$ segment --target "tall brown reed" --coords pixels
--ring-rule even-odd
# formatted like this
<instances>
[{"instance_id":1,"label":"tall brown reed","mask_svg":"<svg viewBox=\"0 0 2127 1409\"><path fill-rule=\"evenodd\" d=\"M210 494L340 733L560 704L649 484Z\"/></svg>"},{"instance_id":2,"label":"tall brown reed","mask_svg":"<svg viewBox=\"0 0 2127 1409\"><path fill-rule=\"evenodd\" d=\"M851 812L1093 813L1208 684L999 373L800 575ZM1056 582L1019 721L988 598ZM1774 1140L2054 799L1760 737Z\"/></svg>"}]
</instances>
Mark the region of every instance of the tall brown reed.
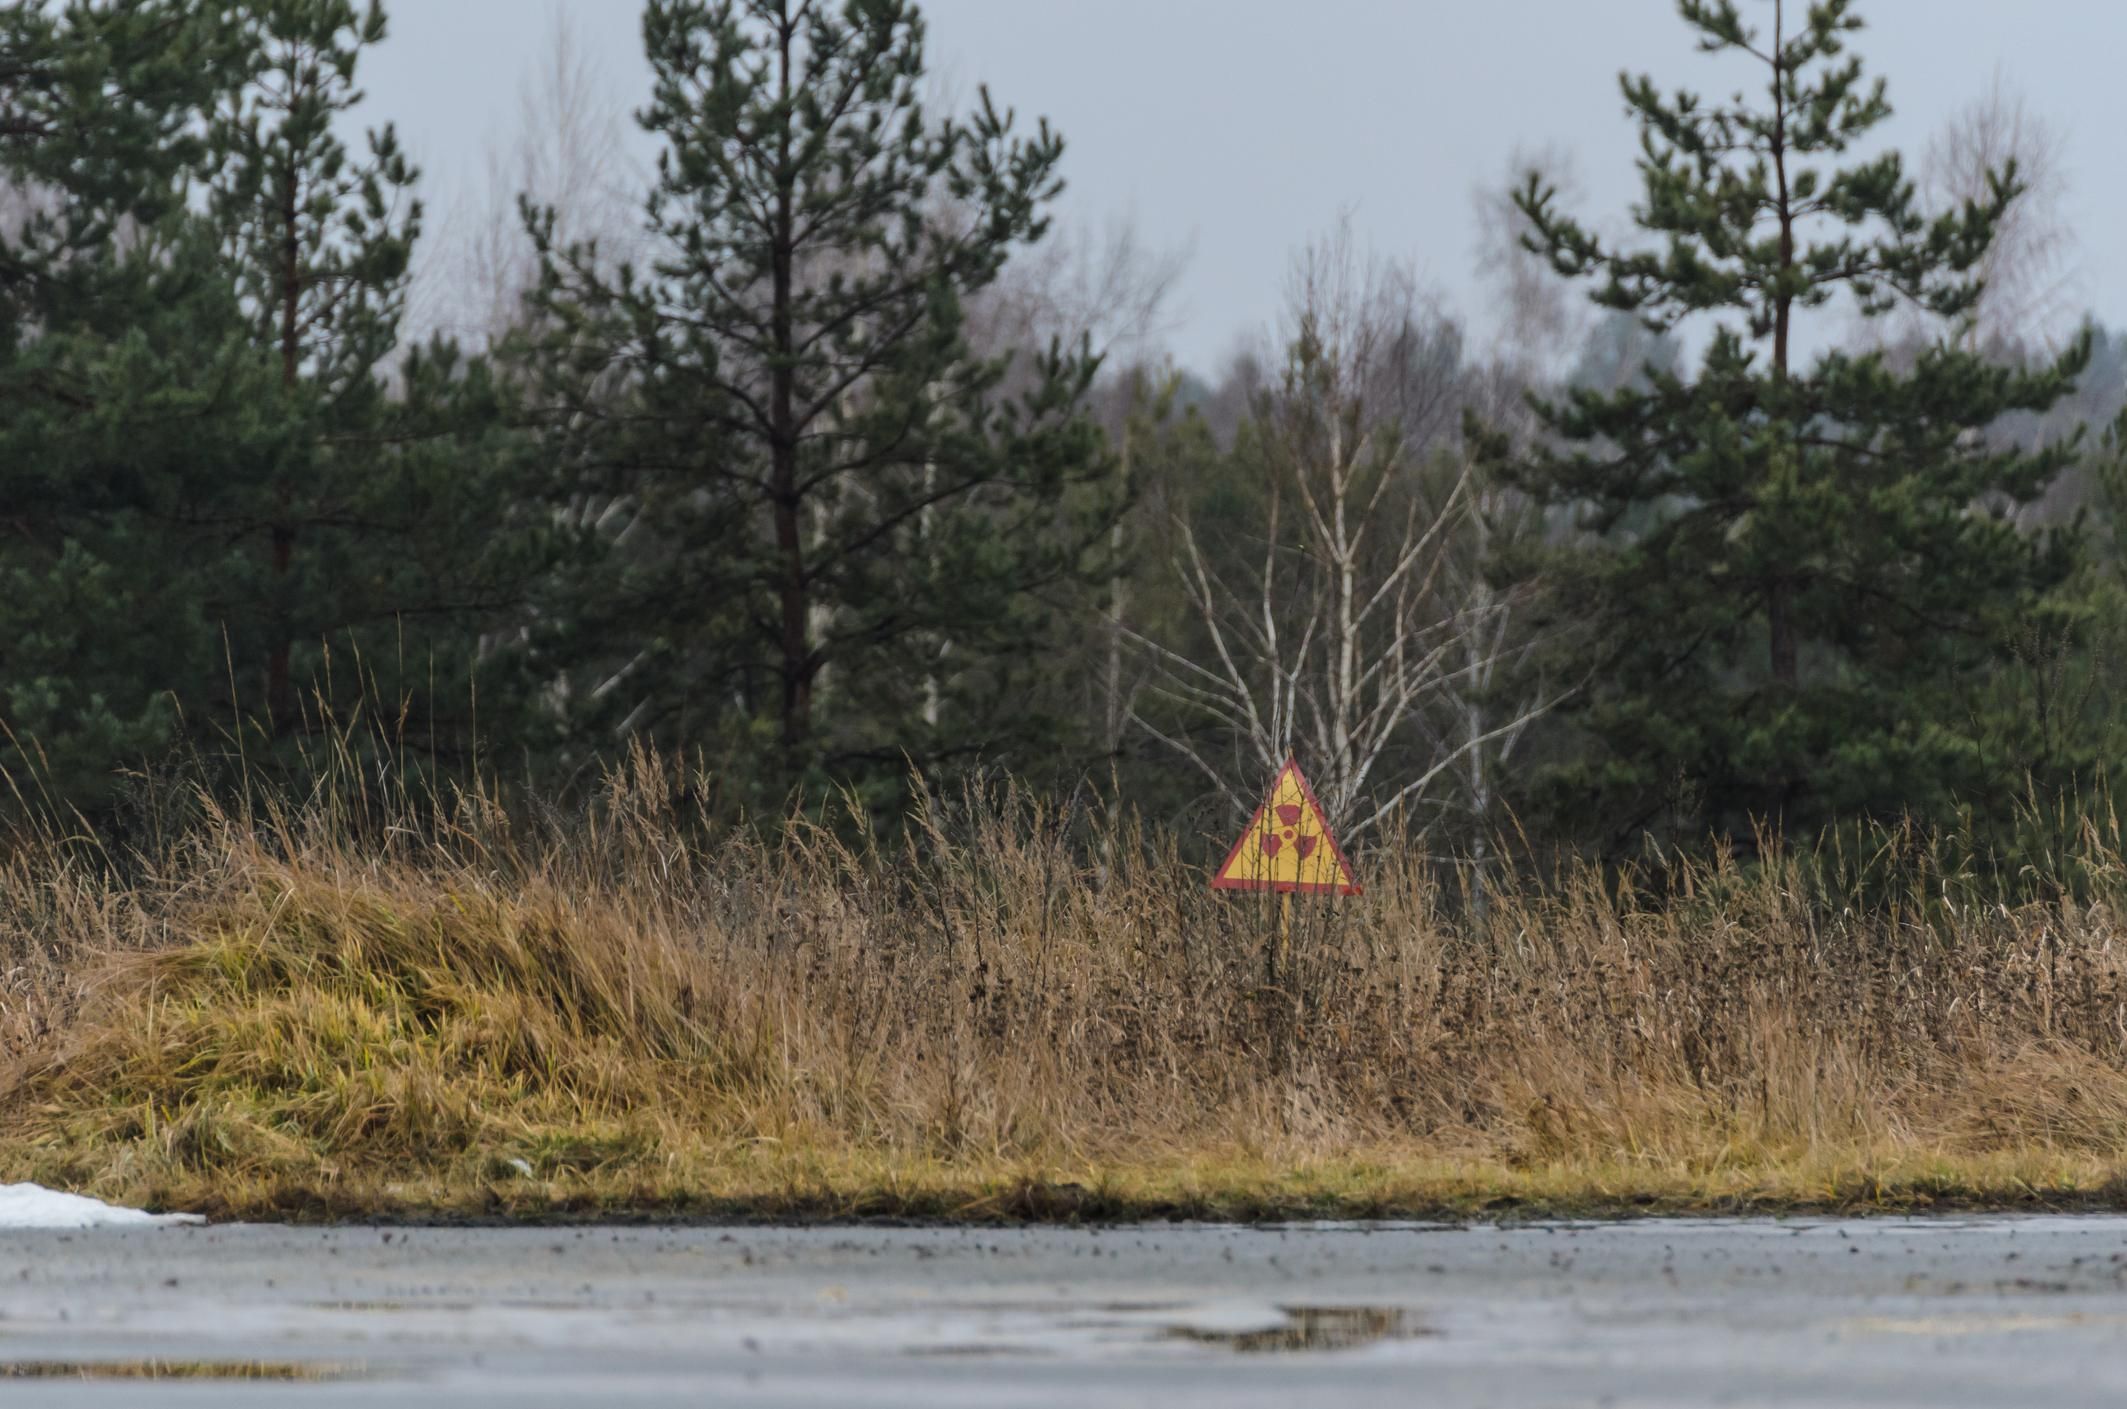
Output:
<instances>
[{"instance_id":1,"label":"tall brown reed","mask_svg":"<svg viewBox=\"0 0 2127 1409\"><path fill-rule=\"evenodd\" d=\"M676 801L702 789L667 763L639 753L577 814L512 812L484 793L378 800L341 785L232 812L203 803L122 860L62 828L24 831L0 874L0 1037L11 1066L0 1093L0 1169L129 1196L273 1206L291 1190L350 1189L412 1205L522 1180L611 1202L670 1200L804 1178L819 1187L966 1173L1293 1167L1330 1161L1381 1169L1427 1160L1502 1179L1562 1171L1616 1195L1729 1175L1775 1187L1798 1171L2005 1158L2102 1177L2127 1146L2127 966L2110 897L2108 838L2086 834L2083 896L1996 903L1932 867L1928 848L1887 836L1867 902L1827 887L1825 857L1677 860L1622 874L1572 865L1546 877L1490 879L1482 907L1413 844L1364 856L1365 896L1301 902L1290 962L1266 964L1270 905L1210 891L1174 843L1079 797L1056 803L1003 782L933 799L891 837L848 817L763 829L711 825Z\"/></svg>"}]
</instances>

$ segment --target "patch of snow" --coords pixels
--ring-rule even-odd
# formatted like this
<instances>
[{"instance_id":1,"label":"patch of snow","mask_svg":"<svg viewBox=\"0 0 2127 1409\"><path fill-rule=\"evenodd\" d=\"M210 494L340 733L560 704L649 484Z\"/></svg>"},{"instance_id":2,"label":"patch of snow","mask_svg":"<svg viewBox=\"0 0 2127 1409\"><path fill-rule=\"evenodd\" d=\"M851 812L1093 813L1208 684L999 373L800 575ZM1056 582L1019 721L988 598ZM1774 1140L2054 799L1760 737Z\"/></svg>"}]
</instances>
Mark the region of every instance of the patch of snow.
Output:
<instances>
[{"instance_id":1,"label":"patch of snow","mask_svg":"<svg viewBox=\"0 0 2127 1409\"><path fill-rule=\"evenodd\" d=\"M114 1206L95 1199L47 1189L32 1183L0 1185L0 1229L66 1229L108 1226L134 1226L203 1223L201 1216L188 1214L158 1215L139 1210Z\"/></svg>"}]
</instances>

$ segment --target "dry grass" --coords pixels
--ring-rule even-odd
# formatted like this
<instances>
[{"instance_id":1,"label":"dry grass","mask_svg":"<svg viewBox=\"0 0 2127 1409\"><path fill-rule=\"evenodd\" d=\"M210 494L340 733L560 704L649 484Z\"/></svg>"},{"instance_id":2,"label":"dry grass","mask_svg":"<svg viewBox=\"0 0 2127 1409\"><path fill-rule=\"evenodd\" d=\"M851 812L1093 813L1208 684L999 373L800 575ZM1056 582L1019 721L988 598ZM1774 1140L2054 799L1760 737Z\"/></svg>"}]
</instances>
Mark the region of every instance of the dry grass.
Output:
<instances>
[{"instance_id":1,"label":"dry grass","mask_svg":"<svg viewBox=\"0 0 2127 1409\"><path fill-rule=\"evenodd\" d=\"M1659 902L1587 870L1490 894L1481 921L1408 852L1370 857L1364 898L1300 904L1290 963L1275 968L1270 906L1212 892L1169 846L1009 793L938 808L890 846L801 825L773 840L703 826L671 810L672 779L641 759L583 819L525 825L479 799L381 817L334 795L241 818L209 811L125 858L48 833L20 839L0 881L0 1179L32 1178L109 1198L245 1215L862 1214L1005 1217L1424 1213L1512 1205L1581 1210L2008 1203L2111 1204L2127 1189L2127 957L2110 900L1983 904L1915 860L1905 901L1838 907L1791 862L1669 870ZM2109 895L2111 870L2092 843L2092 893Z\"/></svg>"}]
</instances>

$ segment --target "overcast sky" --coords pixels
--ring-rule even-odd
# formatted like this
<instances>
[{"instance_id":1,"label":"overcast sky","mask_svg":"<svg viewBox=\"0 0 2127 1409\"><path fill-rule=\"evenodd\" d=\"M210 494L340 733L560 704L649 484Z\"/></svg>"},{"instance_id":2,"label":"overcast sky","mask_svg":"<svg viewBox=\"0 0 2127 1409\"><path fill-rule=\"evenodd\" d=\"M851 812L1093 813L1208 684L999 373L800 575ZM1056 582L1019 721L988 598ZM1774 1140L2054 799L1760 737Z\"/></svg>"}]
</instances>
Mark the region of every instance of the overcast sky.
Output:
<instances>
[{"instance_id":1,"label":"overcast sky","mask_svg":"<svg viewBox=\"0 0 2127 1409\"><path fill-rule=\"evenodd\" d=\"M1514 150L1561 146L1575 153L1587 214L1608 225L1634 196L1633 130L1624 120L1615 77L1621 68L1650 72L1663 85L1732 86L1694 50L1671 0L935 0L927 0L933 68L966 92L980 81L1025 118L1046 115L1068 139L1063 218L1091 231L1128 219L1149 247L1189 252L1165 340L1183 364L1212 371L1236 341L1274 319L1291 253L1349 211L1360 238L1379 253L1405 258L1480 330L1488 317L1473 269L1477 237L1472 191L1501 179ZM1863 0L1860 52L1891 84L1890 140L1916 154L1953 109L1987 91L1997 71L2067 137L2068 212L2078 233L2077 300L2108 322L2127 321L2127 258L2113 251L2127 220L2127 185L2112 168L2127 109L2117 67L2127 48L2127 5L2097 0ZM646 93L635 0L389 0L393 35L364 67L370 120L393 119L427 171L426 196L442 212L482 172L485 152L511 137L525 80L551 48L558 12L596 61L615 106L633 109ZM1744 0L1746 12L1770 14L1770 0Z\"/></svg>"}]
</instances>

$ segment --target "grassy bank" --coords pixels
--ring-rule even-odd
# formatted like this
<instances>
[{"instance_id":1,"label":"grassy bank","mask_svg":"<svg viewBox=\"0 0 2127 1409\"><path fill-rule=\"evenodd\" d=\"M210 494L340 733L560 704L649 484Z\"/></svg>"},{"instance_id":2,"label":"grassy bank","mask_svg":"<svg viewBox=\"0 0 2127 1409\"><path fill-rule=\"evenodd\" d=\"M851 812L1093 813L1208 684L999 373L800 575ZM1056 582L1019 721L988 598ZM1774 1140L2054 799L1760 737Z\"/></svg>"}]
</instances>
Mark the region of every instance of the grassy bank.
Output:
<instances>
[{"instance_id":1,"label":"grassy bank","mask_svg":"<svg viewBox=\"0 0 2127 1409\"><path fill-rule=\"evenodd\" d=\"M1369 858L1365 897L1298 905L1290 953L1280 958L1268 905L1213 893L1167 846L1014 796L956 801L889 846L802 827L774 841L704 826L673 809L671 779L645 761L581 818L524 824L475 799L437 813L384 816L331 796L242 817L205 811L126 855L48 832L17 839L0 898L0 1174L130 1202L271 1217L643 1214L1028 1218L1368 1216L1435 1213L1969 1206L2127 1207L2127 968L2109 900L1984 904L1914 861L1908 899L1840 905L1792 863L1669 871L1660 901L1583 871L1501 887L1478 912L1408 851Z\"/></svg>"}]
</instances>

